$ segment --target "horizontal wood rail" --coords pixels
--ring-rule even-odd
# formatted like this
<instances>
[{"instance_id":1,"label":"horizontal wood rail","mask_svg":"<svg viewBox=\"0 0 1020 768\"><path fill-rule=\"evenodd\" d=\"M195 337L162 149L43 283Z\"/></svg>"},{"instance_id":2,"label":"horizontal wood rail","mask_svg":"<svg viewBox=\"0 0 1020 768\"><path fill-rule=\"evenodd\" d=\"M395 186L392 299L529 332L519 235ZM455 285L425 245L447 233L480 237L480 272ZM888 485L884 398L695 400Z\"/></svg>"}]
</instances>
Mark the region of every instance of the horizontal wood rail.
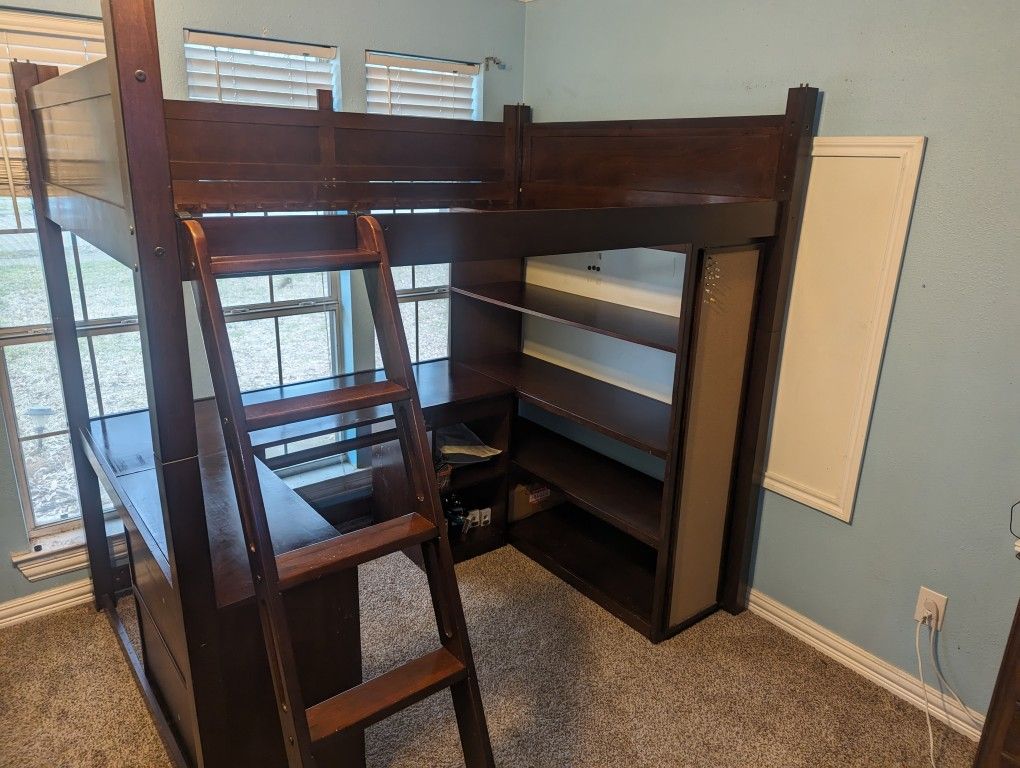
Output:
<instances>
[{"instance_id":1,"label":"horizontal wood rail","mask_svg":"<svg viewBox=\"0 0 1020 768\"><path fill-rule=\"evenodd\" d=\"M255 403L244 407L245 420L249 430L253 431L316 418L353 411L396 402L410 397L409 389L387 380L378 382L277 400Z\"/></svg>"},{"instance_id":2,"label":"horizontal wood rail","mask_svg":"<svg viewBox=\"0 0 1020 768\"><path fill-rule=\"evenodd\" d=\"M756 242L775 234L778 208L776 201L711 202L714 198L705 198L707 202L639 207L492 211L455 211L439 213L383 214L375 216L385 232L392 267L474 260L488 260L637 247L652 247L696 242L719 247ZM200 219L211 257L309 251L350 250L356 248L355 216L293 216L275 217L220 217ZM185 261L185 279L194 279Z\"/></svg>"},{"instance_id":3,"label":"horizontal wood rail","mask_svg":"<svg viewBox=\"0 0 1020 768\"><path fill-rule=\"evenodd\" d=\"M374 252L352 249L333 251L314 251L279 253L241 254L217 257L211 260L212 273L217 277L228 277L279 274L295 272L350 270L378 266L380 255Z\"/></svg>"},{"instance_id":4,"label":"horizontal wood rail","mask_svg":"<svg viewBox=\"0 0 1020 768\"><path fill-rule=\"evenodd\" d=\"M309 727L313 742L322 740L339 732L358 727L366 727L450 685L467 675L465 665L449 651L443 648L394 669L376 678L307 709Z\"/></svg>"},{"instance_id":5,"label":"horizontal wood rail","mask_svg":"<svg viewBox=\"0 0 1020 768\"><path fill-rule=\"evenodd\" d=\"M369 561L415 545L439 535L435 525L425 517L412 513L298 549L276 556L281 589L287 590L301 584Z\"/></svg>"}]
</instances>

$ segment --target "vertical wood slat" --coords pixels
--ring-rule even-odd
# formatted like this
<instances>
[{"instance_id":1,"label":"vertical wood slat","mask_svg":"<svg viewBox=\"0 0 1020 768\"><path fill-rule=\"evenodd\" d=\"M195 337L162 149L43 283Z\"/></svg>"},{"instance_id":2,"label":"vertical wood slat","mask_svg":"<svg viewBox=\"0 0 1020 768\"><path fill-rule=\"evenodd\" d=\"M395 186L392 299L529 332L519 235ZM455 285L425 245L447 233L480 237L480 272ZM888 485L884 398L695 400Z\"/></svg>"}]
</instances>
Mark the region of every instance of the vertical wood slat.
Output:
<instances>
[{"instance_id":1,"label":"vertical wood slat","mask_svg":"<svg viewBox=\"0 0 1020 768\"><path fill-rule=\"evenodd\" d=\"M769 242L764 254L743 413L727 544L724 553L724 573L720 588L720 603L730 613L739 613L747 608L750 586L749 579L753 546L759 513L760 497L767 455L769 428L777 384L783 325L792 284L796 244L807 186L808 168L818 100L818 89L804 86L789 91L774 196L781 204L778 232Z\"/></svg>"},{"instance_id":2,"label":"vertical wood slat","mask_svg":"<svg viewBox=\"0 0 1020 768\"><path fill-rule=\"evenodd\" d=\"M520 159L523 146L523 134L525 125L530 124L532 119L532 111L530 106L519 104L517 105L505 105L503 118L504 130L504 163L506 175L505 179L509 188L507 198L512 208L519 208L521 204L521 164Z\"/></svg>"},{"instance_id":3,"label":"vertical wood slat","mask_svg":"<svg viewBox=\"0 0 1020 768\"><path fill-rule=\"evenodd\" d=\"M37 123L28 102L28 88L59 75L56 67L12 61L11 66L28 167L33 203L36 212L37 228L63 397L88 553L96 607L100 610L105 600L114 598L115 577L107 540L98 479L85 456L81 434L88 426L89 414L61 227L48 218L44 179L43 154Z\"/></svg>"},{"instance_id":4,"label":"vertical wood slat","mask_svg":"<svg viewBox=\"0 0 1020 768\"><path fill-rule=\"evenodd\" d=\"M224 710L220 680L217 613L203 492L199 471L193 397L175 219L173 209L162 88L153 0L103 0L102 4L112 102L128 218L136 242L135 289L148 396L156 474L159 485L171 573L189 657L182 670L193 693L194 709L185 713L179 726L195 733L193 762L202 766L212 733L223 727Z\"/></svg>"}]
</instances>

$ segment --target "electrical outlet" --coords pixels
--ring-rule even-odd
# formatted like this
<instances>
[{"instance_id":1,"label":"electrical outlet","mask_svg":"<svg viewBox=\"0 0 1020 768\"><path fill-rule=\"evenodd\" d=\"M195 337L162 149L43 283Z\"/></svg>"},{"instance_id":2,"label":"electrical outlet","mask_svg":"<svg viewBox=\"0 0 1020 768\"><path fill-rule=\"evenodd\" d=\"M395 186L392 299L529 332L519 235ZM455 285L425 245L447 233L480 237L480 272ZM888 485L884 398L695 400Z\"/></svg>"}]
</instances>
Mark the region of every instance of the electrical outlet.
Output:
<instances>
[{"instance_id":1,"label":"electrical outlet","mask_svg":"<svg viewBox=\"0 0 1020 768\"><path fill-rule=\"evenodd\" d=\"M491 524L491 508L484 508L479 511L479 525L484 527Z\"/></svg>"},{"instance_id":2,"label":"electrical outlet","mask_svg":"<svg viewBox=\"0 0 1020 768\"><path fill-rule=\"evenodd\" d=\"M921 622L925 620L925 615L930 609L925 605L929 603L934 604L935 611L937 612L933 625L935 630L941 630L944 621L948 597L922 586L920 589L915 610L915 621Z\"/></svg>"},{"instance_id":3,"label":"electrical outlet","mask_svg":"<svg viewBox=\"0 0 1020 768\"><path fill-rule=\"evenodd\" d=\"M467 514L467 524L464 529L468 529L476 527L480 525L480 511L476 509L474 510L470 510Z\"/></svg>"}]
</instances>

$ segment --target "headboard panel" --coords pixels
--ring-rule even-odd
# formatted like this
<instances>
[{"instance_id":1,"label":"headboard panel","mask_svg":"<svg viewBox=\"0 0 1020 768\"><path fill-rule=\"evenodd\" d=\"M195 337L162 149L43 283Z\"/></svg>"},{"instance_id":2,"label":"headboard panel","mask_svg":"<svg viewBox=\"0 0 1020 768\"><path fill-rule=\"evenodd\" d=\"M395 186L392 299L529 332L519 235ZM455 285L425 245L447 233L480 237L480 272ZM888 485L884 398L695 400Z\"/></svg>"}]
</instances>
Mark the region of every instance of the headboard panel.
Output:
<instances>
[{"instance_id":1,"label":"headboard panel","mask_svg":"<svg viewBox=\"0 0 1020 768\"><path fill-rule=\"evenodd\" d=\"M190 212L237 210L288 209L366 210L382 208L447 207L510 208L516 196L512 167L507 166L507 143L515 141L508 123L388 116L183 101L166 101L165 111L176 208Z\"/></svg>"},{"instance_id":2,"label":"headboard panel","mask_svg":"<svg viewBox=\"0 0 1020 768\"><path fill-rule=\"evenodd\" d=\"M24 96L40 144L42 175L46 188L45 200L48 217L65 229L73 232L123 263L133 265L137 260L134 243L130 235L130 219L127 209L126 181L122 172L110 83L108 60L102 59L58 77L54 76L36 85ZM35 65L15 62L12 68L18 77L34 77Z\"/></svg>"},{"instance_id":3,"label":"headboard panel","mask_svg":"<svg viewBox=\"0 0 1020 768\"><path fill-rule=\"evenodd\" d=\"M587 204L615 205L674 200L673 195L686 194L749 198L772 198L776 196L778 163L785 115L766 116L628 121L540 123L525 125L523 133L523 202L528 207L554 207L581 199Z\"/></svg>"}]
</instances>

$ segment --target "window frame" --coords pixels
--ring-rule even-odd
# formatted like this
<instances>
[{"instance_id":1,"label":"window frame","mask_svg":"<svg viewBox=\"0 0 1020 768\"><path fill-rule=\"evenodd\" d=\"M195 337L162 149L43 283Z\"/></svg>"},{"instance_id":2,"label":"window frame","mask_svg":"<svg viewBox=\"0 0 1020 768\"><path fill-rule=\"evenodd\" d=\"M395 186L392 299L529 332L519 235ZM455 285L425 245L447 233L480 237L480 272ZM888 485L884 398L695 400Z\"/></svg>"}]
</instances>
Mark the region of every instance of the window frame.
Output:
<instances>
[{"instance_id":1,"label":"window frame","mask_svg":"<svg viewBox=\"0 0 1020 768\"><path fill-rule=\"evenodd\" d=\"M29 539L81 527L81 508L70 518L42 523L37 521L27 469L25 446L37 440L65 436L70 444L70 430L66 427L24 436L20 434L16 405L7 358L7 348L26 344L54 342L52 319L47 307L48 322L30 324L0 326L0 405L23 518ZM34 42L27 47L59 52L50 57L63 73L99 60L105 56L102 22L95 17L21 9L3 8L0 12L0 63L14 61L9 34L29 36ZM5 180L0 185L2 196L10 198L15 227L0 228L0 235L36 235L37 231L30 193L26 194L27 178L17 164L25 162L23 140L19 139L20 152L13 151L9 131L0 125L0 157ZM79 338L87 338L91 365L95 366L94 349L90 339L101 333L129 332L137 327L137 320L125 325L131 318L104 317L100 320L76 322ZM74 276L82 286L76 239L72 234L71 245L74 257ZM37 236L32 248L42 275L42 258ZM5 118L17 121L17 107L13 97L10 102L15 118ZM80 61L62 61L63 56L79 57ZM74 45L59 45L55 41L71 41ZM39 59L45 64L48 54L41 53ZM17 137L21 134L20 125L16 124ZM60 407L65 408L61 391Z\"/></svg>"}]
</instances>

